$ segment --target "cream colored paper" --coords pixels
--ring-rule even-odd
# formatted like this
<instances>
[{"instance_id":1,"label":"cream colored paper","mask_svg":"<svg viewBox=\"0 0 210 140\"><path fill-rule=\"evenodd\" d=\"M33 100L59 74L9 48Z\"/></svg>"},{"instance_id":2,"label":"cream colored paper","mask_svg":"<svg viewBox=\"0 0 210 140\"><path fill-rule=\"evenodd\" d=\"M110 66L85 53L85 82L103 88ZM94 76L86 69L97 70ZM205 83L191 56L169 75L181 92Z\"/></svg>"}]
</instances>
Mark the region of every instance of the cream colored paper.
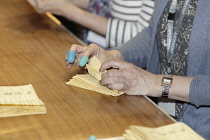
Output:
<instances>
[{"instance_id":1,"label":"cream colored paper","mask_svg":"<svg viewBox=\"0 0 210 140\"><path fill-rule=\"evenodd\" d=\"M122 95L123 93L123 92L115 90L112 90L108 88L105 86L100 85L99 82L101 80L101 76L102 74L99 70L101 66L101 64L99 60L98 60L95 56L91 58L89 64L86 64L87 69L89 74L77 74L77 75L72 77L72 79L65 84L67 84L75 86L86 89L95 91L106 95L117 96Z\"/></svg>"},{"instance_id":2,"label":"cream colored paper","mask_svg":"<svg viewBox=\"0 0 210 140\"><path fill-rule=\"evenodd\" d=\"M43 102L39 99L33 88L31 84L27 85L21 86L1 86L0 89L0 117L20 116L23 115L40 114L44 114L46 113L46 109Z\"/></svg>"},{"instance_id":3,"label":"cream colored paper","mask_svg":"<svg viewBox=\"0 0 210 140\"><path fill-rule=\"evenodd\" d=\"M116 90L112 90L108 88L105 86L100 85L98 81L94 78L88 74L84 75L77 75L66 84L68 84L76 86L82 88L95 91L106 95L118 96L122 93Z\"/></svg>"},{"instance_id":4,"label":"cream colored paper","mask_svg":"<svg viewBox=\"0 0 210 140\"><path fill-rule=\"evenodd\" d=\"M189 127L186 124L182 123L178 122L180 123L176 123L160 127L156 128L152 128L137 126L134 125L129 128L129 129L125 131L125 134L123 134L125 140L204 140L204 138L203 138L195 132Z\"/></svg>"},{"instance_id":5,"label":"cream colored paper","mask_svg":"<svg viewBox=\"0 0 210 140\"><path fill-rule=\"evenodd\" d=\"M89 65L94 69L99 72L99 70L101 66L101 63L94 55L90 60L89 64L86 65Z\"/></svg>"},{"instance_id":6,"label":"cream colored paper","mask_svg":"<svg viewBox=\"0 0 210 140\"><path fill-rule=\"evenodd\" d=\"M30 85L18 86L1 86L0 89L0 104L9 104L18 105L43 105L43 103L37 96L32 86L32 85L28 84Z\"/></svg>"},{"instance_id":7,"label":"cream colored paper","mask_svg":"<svg viewBox=\"0 0 210 140\"><path fill-rule=\"evenodd\" d=\"M1 104L0 109L0 117L6 117L21 116L25 115L40 114L45 114L46 112L46 107L44 106L27 106L29 105L25 106L10 106L12 105L6 106L2 106Z\"/></svg>"}]
</instances>

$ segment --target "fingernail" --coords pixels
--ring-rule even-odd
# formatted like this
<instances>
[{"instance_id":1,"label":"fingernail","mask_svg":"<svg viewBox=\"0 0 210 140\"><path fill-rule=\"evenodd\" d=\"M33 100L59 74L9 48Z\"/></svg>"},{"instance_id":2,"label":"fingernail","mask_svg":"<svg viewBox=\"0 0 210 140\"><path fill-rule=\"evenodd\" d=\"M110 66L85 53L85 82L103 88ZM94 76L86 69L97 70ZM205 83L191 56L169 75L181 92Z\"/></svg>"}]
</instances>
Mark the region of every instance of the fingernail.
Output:
<instances>
[{"instance_id":1,"label":"fingernail","mask_svg":"<svg viewBox=\"0 0 210 140\"><path fill-rule=\"evenodd\" d=\"M88 61L88 57L84 56L83 55L79 62L79 66L83 67Z\"/></svg>"},{"instance_id":2,"label":"fingernail","mask_svg":"<svg viewBox=\"0 0 210 140\"><path fill-rule=\"evenodd\" d=\"M92 135L89 137L89 140L96 140L96 136Z\"/></svg>"},{"instance_id":3,"label":"fingernail","mask_svg":"<svg viewBox=\"0 0 210 140\"><path fill-rule=\"evenodd\" d=\"M68 51L67 56L67 60L69 63L73 63L75 59L76 53L73 51Z\"/></svg>"}]
</instances>

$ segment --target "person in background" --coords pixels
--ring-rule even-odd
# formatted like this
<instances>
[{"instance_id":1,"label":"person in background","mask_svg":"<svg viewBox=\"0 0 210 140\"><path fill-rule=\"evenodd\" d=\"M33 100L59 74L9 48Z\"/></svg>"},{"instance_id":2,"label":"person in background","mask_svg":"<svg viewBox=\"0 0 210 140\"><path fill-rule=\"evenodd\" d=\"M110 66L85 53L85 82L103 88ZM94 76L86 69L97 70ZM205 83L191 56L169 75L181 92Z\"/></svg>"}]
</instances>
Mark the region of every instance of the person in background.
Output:
<instances>
[{"instance_id":1,"label":"person in background","mask_svg":"<svg viewBox=\"0 0 210 140\"><path fill-rule=\"evenodd\" d=\"M100 1L94 0L26 0L40 13L50 12L54 14L63 16L69 20L79 24L91 30L87 35L87 40L95 43L100 45L104 48L107 49L118 46L126 42L133 37L137 35L137 33L143 31L141 30L148 26L148 23L152 15L154 6L154 0L111 0L113 1L107 0L106 6L109 3L111 8L107 6L106 13L110 8L110 16L107 14L106 16L102 16L89 12L94 5ZM86 10L89 9L89 11ZM100 11L100 9L97 10Z\"/></svg>"},{"instance_id":2,"label":"person in background","mask_svg":"<svg viewBox=\"0 0 210 140\"><path fill-rule=\"evenodd\" d=\"M112 17L110 11L111 13L111 0L89 0L89 4L86 10L89 12L94 14L97 15L107 18L111 18ZM98 34L97 33L90 30L86 28L85 28L82 33L82 40L85 44L89 44L94 43L99 45L105 47L105 37ZM96 37L97 39L94 38Z\"/></svg>"},{"instance_id":3,"label":"person in background","mask_svg":"<svg viewBox=\"0 0 210 140\"><path fill-rule=\"evenodd\" d=\"M101 73L110 68L117 68L102 74L100 84L104 85L111 89L120 90L129 95L148 95L146 96L169 98L175 100L182 101L181 108L178 107L175 111L175 116L177 120L185 123L203 137L208 140L210 139L210 84L210 15L210 0L155 0L155 8L149 27L146 28L135 37L130 40L126 43L120 46L107 51L94 44L88 46L72 45L69 51L74 53L68 53L71 54L78 54L76 58L75 55L68 55L67 60L73 60L66 62L67 68L70 68L78 63L79 63L82 68L88 61L86 60L94 55L103 63L100 69ZM146 66L146 70L142 69ZM175 105L180 106L180 103Z\"/></svg>"}]
</instances>

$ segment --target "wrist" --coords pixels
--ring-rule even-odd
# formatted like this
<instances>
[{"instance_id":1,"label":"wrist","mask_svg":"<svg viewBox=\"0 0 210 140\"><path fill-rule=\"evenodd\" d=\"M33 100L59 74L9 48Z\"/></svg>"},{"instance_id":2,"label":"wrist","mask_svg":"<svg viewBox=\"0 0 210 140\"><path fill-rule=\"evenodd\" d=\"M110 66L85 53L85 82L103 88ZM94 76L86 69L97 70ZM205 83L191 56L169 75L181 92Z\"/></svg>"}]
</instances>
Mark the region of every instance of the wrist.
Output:
<instances>
[{"instance_id":1,"label":"wrist","mask_svg":"<svg viewBox=\"0 0 210 140\"><path fill-rule=\"evenodd\" d=\"M166 75L162 77L161 85L162 89L162 97L164 98L168 98L170 91L171 85L172 87L173 80L172 75Z\"/></svg>"},{"instance_id":2,"label":"wrist","mask_svg":"<svg viewBox=\"0 0 210 140\"><path fill-rule=\"evenodd\" d=\"M149 93L147 94L148 96L157 97L161 97L162 95L162 87L160 86L162 79L162 77L165 75L155 75L154 78L150 78L155 80L152 82L152 84L151 89Z\"/></svg>"}]
</instances>

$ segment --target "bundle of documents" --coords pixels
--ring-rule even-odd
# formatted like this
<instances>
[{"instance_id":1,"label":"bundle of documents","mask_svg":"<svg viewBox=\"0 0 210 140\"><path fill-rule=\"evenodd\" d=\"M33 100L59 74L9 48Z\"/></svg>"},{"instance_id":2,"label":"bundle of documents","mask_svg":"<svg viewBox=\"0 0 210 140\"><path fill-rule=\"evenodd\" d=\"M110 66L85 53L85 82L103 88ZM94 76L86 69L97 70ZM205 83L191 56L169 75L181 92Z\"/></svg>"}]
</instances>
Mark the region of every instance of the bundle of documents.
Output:
<instances>
[{"instance_id":1,"label":"bundle of documents","mask_svg":"<svg viewBox=\"0 0 210 140\"><path fill-rule=\"evenodd\" d=\"M43 102L39 99L33 88L31 84L27 85L21 86L1 86L0 89L0 117L5 117L18 116L25 115L40 114L44 114L46 113L46 109Z\"/></svg>"},{"instance_id":2,"label":"bundle of documents","mask_svg":"<svg viewBox=\"0 0 210 140\"><path fill-rule=\"evenodd\" d=\"M95 56L91 58L89 64L86 64L86 66L88 70L88 74L77 74L77 75L72 77L72 79L65 84L67 84L75 86L86 89L95 91L106 95L117 96L122 95L123 93L123 92L116 90L112 90L108 88L105 86L100 85L99 82L101 80L101 76L102 74L99 70L101 66L101 64L99 60L95 57Z\"/></svg>"},{"instance_id":3,"label":"bundle of documents","mask_svg":"<svg viewBox=\"0 0 210 140\"><path fill-rule=\"evenodd\" d=\"M134 125L132 126L127 130L126 129L124 136L123 134L124 140L204 140L204 139L189 127L186 124L182 123L178 122L180 123L176 123L160 127L156 128L152 128L137 126Z\"/></svg>"}]
</instances>

